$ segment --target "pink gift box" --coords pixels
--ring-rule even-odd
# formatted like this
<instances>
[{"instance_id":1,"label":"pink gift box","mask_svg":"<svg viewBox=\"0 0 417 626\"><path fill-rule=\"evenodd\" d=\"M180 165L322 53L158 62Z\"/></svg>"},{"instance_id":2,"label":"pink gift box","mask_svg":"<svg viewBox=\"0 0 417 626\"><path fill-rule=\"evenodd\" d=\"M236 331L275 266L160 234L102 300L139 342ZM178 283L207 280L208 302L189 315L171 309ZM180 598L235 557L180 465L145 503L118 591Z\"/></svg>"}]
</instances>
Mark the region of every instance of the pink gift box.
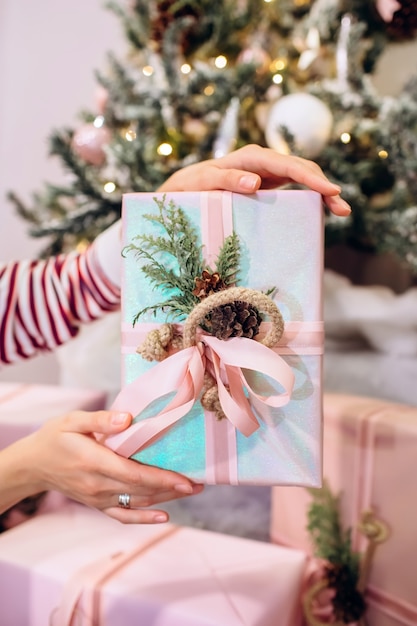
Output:
<instances>
[{"instance_id":1,"label":"pink gift box","mask_svg":"<svg viewBox=\"0 0 417 626\"><path fill-rule=\"evenodd\" d=\"M109 439L108 444L119 453L147 463L177 471L197 481L212 484L291 484L317 486L321 484L322 355L323 349L322 296L323 230L321 196L311 191L272 190L248 196L224 192L158 194L142 193L125 195L123 201L123 244L128 246L140 236L156 237L163 235L161 225L146 218L159 212L156 200L174 204L182 209L197 234L204 261L212 270L224 240L233 233L237 234L241 247L241 264L236 285L264 293L274 287L272 298L284 320L284 333L275 347L269 348L261 343L271 328L271 317L265 316L257 341L240 337L224 340L203 333L197 336L196 345L180 350L172 349L168 358L158 363L146 361L137 351L150 331L158 330L167 319L166 311L145 314L133 323L138 311L165 300L167 293L151 284L142 269L150 260L128 252L124 255L122 291L122 390L113 407L131 411L137 422L128 430ZM215 413L200 403L203 374L208 371L215 378L225 419L217 419ZM174 319L176 332L183 333L184 321ZM158 259L170 268L172 257Z\"/></svg>"},{"instance_id":2,"label":"pink gift box","mask_svg":"<svg viewBox=\"0 0 417 626\"><path fill-rule=\"evenodd\" d=\"M75 410L94 411L104 409L106 402L106 393L96 390L63 387L52 385L33 385L21 383L11 383L1 382L0 387L0 449L33 432L49 419L60 416Z\"/></svg>"},{"instance_id":3,"label":"pink gift box","mask_svg":"<svg viewBox=\"0 0 417 626\"><path fill-rule=\"evenodd\" d=\"M32 433L48 420L75 410L94 411L104 409L106 404L106 393L96 390L60 387L52 385L34 385L19 383L11 383L1 382L0 387L0 449L7 447L19 439ZM42 514L60 507L68 500L63 495L57 492L47 492L40 501L36 510L36 514ZM3 515L3 526L7 528L21 523L26 520L27 516L21 513L16 506Z\"/></svg>"},{"instance_id":4,"label":"pink gift box","mask_svg":"<svg viewBox=\"0 0 417 626\"><path fill-rule=\"evenodd\" d=\"M0 590L1 624L17 626L140 626L296 626L298 622L299 597L305 565L305 554L300 551L197 529L169 525L123 525L93 510L71 503L63 510L36 518L0 536Z\"/></svg>"},{"instance_id":5,"label":"pink gift box","mask_svg":"<svg viewBox=\"0 0 417 626\"><path fill-rule=\"evenodd\" d=\"M417 622L417 585L415 560L417 553L417 503L415 478L417 471L417 408L392 403L376 399L324 393L324 476L334 493L341 493L341 516L344 527L352 527L353 549L363 551L367 541L356 529L362 512L371 509L377 517L388 525L390 532L388 539L377 548L373 562L366 597L368 604L367 618L370 626L414 626ZM307 522L306 511L310 501L309 493L305 489L275 487L272 496L271 537L274 542L303 549L310 553L312 548L306 529Z\"/></svg>"}]
</instances>

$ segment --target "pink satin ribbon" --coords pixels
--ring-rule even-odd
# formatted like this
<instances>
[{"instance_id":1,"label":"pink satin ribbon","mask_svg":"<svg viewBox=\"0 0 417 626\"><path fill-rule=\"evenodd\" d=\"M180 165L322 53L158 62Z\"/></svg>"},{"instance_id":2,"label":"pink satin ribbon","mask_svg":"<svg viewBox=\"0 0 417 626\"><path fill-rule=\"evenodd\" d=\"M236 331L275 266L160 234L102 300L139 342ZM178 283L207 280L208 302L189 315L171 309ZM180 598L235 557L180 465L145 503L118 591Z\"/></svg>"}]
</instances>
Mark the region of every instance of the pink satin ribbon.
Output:
<instances>
[{"instance_id":1,"label":"pink satin ribbon","mask_svg":"<svg viewBox=\"0 0 417 626\"><path fill-rule=\"evenodd\" d=\"M261 418L265 415L269 407L281 407L289 402L294 383L294 375L292 370L283 359L261 343L245 338L232 338L225 342L211 336L202 336L200 342L195 346L181 350L156 365L124 388L116 398L112 408L118 410L128 411L135 416L140 415L147 406L168 394L176 391L174 398L160 411L154 416L137 422L125 431L109 438L105 444L123 456L129 457L141 450L163 434L190 411L200 395L203 385L204 371L208 370L215 380L218 387L219 399L223 411L234 427L247 437L253 434L260 426L258 419L252 411L250 401L256 399ZM253 370L269 377L281 386L284 391L268 396L259 395L252 389L244 374L243 369Z\"/></svg>"},{"instance_id":2,"label":"pink satin ribbon","mask_svg":"<svg viewBox=\"0 0 417 626\"><path fill-rule=\"evenodd\" d=\"M323 355L324 331L324 325L322 321L286 321L283 334L277 345L272 349L276 354L283 355L291 355L295 354L304 355ZM122 326L122 354L132 354L136 353L137 347L143 343L148 333L159 328L161 324L153 323L142 323L132 328L132 325L124 323ZM270 329L270 322L262 322L260 328L259 334L255 339L261 341ZM175 324L175 329L178 334L182 333L182 324Z\"/></svg>"},{"instance_id":3,"label":"pink satin ribbon","mask_svg":"<svg viewBox=\"0 0 417 626\"><path fill-rule=\"evenodd\" d=\"M86 565L75 573L73 577L69 579L64 588L61 602L59 606L52 614L50 618L50 626L89 626L102 624L102 619L100 602L102 588L114 576L135 559L179 530L178 526L166 526L160 533L129 551L107 556Z\"/></svg>"}]
</instances>

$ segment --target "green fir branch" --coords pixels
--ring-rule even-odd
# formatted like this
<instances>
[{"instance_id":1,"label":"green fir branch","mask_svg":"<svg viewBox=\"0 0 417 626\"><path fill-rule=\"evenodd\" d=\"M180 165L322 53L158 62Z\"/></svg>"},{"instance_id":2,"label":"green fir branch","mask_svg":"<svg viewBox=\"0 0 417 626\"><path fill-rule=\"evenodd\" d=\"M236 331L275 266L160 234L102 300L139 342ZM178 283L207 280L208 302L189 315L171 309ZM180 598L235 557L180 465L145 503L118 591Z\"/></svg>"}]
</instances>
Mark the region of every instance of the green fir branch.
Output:
<instances>
[{"instance_id":1,"label":"green fir branch","mask_svg":"<svg viewBox=\"0 0 417 626\"><path fill-rule=\"evenodd\" d=\"M236 283L239 269L240 257L240 244L239 239L236 233L234 233L226 238L220 251L216 263L216 270L220 275L226 286L232 285Z\"/></svg>"},{"instance_id":2,"label":"green fir branch","mask_svg":"<svg viewBox=\"0 0 417 626\"><path fill-rule=\"evenodd\" d=\"M354 576L357 577L359 569L359 555L352 551L351 538L351 529L343 530L340 519L340 496L334 496L326 482L321 489L313 489L309 490L313 498L308 513L308 524L307 528L314 546L316 555L328 561L334 565L340 565L347 566Z\"/></svg>"},{"instance_id":3,"label":"green fir branch","mask_svg":"<svg viewBox=\"0 0 417 626\"><path fill-rule=\"evenodd\" d=\"M315 548L315 555L328 561L326 569L327 586L335 592L331 600L334 616L337 621L346 624L359 621L366 611L366 603L363 594L358 588L360 569L360 555L352 550L351 539L351 529L343 530L340 519L339 503L339 496L334 496L326 482L321 490L313 489L309 490L313 498L308 513L308 530Z\"/></svg>"},{"instance_id":4,"label":"green fir branch","mask_svg":"<svg viewBox=\"0 0 417 626\"><path fill-rule=\"evenodd\" d=\"M194 278L202 274L202 249L198 241L196 232L188 221L184 211L171 200L166 204L166 195L161 199L153 198L159 210L157 214L145 214L143 219L161 225L165 234L157 236L145 234L136 236L133 241L124 248L123 254L133 252L136 258L145 259L146 263L142 265L141 270L152 285L164 293L170 293L168 299L141 310L137 313L134 319L134 325L142 315L150 311L154 313L161 309L174 316L183 317L189 313L199 300L192 293L194 286ZM176 265L175 270L170 267L170 263L167 259L167 254Z\"/></svg>"},{"instance_id":5,"label":"green fir branch","mask_svg":"<svg viewBox=\"0 0 417 626\"><path fill-rule=\"evenodd\" d=\"M199 300L193 293L196 278L201 276L204 268L202 249L195 230L190 223L186 214L172 199L167 204L165 195L161 198L153 197L159 212L155 214L144 214L144 219L163 228L163 234L145 234L135 236L132 242L125 246L122 251L123 257L131 253L142 262L141 270L151 285L162 293L167 295L167 299L142 309L134 316L133 325L146 313L155 313L160 309L169 315L182 319L190 313ZM214 271L218 272L227 287L236 283L239 269L240 249L238 236L234 233L226 238L219 252Z\"/></svg>"}]
</instances>

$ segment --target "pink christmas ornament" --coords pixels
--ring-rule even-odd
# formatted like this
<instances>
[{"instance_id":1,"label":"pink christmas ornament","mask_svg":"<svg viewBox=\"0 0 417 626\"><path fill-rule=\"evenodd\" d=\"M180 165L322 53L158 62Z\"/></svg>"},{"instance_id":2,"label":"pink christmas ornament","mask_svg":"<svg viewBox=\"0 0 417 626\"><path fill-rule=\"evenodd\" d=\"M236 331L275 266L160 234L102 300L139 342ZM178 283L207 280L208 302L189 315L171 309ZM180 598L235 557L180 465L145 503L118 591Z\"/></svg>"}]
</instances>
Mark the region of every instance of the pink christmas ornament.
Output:
<instances>
[{"instance_id":1,"label":"pink christmas ornament","mask_svg":"<svg viewBox=\"0 0 417 626\"><path fill-rule=\"evenodd\" d=\"M99 166L103 165L106 159L104 147L109 144L111 136L110 130L105 127L96 128L93 124L85 124L78 129L74 134L72 140L72 148L76 155L86 162L92 165Z\"/></svg>"},{"instance_id":2,"label":"pink christmas ornament","mask_svg":"<svg viewBox=\"0 0 417 626\"><path fill-rule=\"evenodd\" d=\"M381 17L385 22L391 22L393 19L394 13L400 9L401 9L401 3L396 0L376 0L376 6L377 10Z\"/></svg>"},{"instance_id":3,"label":"pink christmas ornament","mask_svg":"<svg viewBox=\"0 0 417 626\"><path fill-rule=\"evenodd\" d=\"M267 52L263 48L256 44L255 46L248 48L242 50L238 56L237 62L243 64L247 64L252 63L257 65L257 73L262 74L266 73L269 69L271 62L271 58Z\"/></svg>"}]
</instances>

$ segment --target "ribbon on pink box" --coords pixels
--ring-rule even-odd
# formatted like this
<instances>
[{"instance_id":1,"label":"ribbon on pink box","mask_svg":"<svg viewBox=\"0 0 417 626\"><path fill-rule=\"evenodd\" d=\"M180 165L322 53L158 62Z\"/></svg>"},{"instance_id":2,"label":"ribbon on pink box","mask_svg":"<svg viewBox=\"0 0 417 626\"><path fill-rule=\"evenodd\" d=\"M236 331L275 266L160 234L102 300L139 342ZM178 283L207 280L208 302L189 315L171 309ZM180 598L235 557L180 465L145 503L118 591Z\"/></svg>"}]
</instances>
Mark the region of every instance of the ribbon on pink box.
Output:
<instances>
[{"instance_id":1,"label":"ribbon on pink box","mask_svg":"<svg viewBox=\"0 0 417 626\"><path fill-rule=\"evenodd\" d=\"M171 525L125 525L96 511L72 502L61 510L35 518L0 536L1 624L13 626L146 626L157 623L161 626L253 626L261 624L265 626L298 626L300 591L306 561L304 552L273 546L267 543L189 527L179 527Z\"/></svg>"},{"instance_id":2,"label":"ribbon on pink box","mask_svg":"<svg viewBox=\"0 0 417 626\"><path fill-rule=\"evenodd\" d=\"M369 623L387 626L414 626L417 622L417 584L414 574L415 568L417 508L414 492L414 483L406 478L414 475L416 470L417 418L417 407L391 402L382 399L327 392L324 396L324 473L334 493L340 493L341 520L344 528L352 528L352 549L363 553L366 547L366 539L359 529L358 523L364 511L372 511L389 528L389 536L380 546L374 556L365 595L368 607L366 617ZM274 543L293 547L311 553L312 545L307 532L307 512L311 499L307 491L277 488L272 489L271 538Z\"/></svg>"},{"instance_id":3,"label":"ribbon on pink box","mask_svg":"<svg viewBox=\"0 0 417 626\"><path fill-rule=\"evenodd\" d=\"M159 401L154 413L144 419L139 419L126 431L108 439L106 444L123 456L141 458L141 453L163 437L188 414L198 401L204 384L204 376L208 372L216 382L220 404L226 419L218 420L212 411L202 407L205 427L205 482L239 484L237 431L246 438L251 438L260 428L261 424L270 426L274 421L272 409L278 409L291 403L295 381L294 368L283 356L306 355L320 360L323 348L323 325L320 319L285 320L284 334L273 349L262 344L262 340L269 331L270 322L262 322L259 337L261 341L237 337L225 341L200 332L194 345L172 353L166 359L137 376L125 385L112 405L114 409L132 412L135 417L141 415L146 408ZM204 258L208 265L213 263L225 238L231 235L234 229L233 194L229 192L208 192L198 194L199 202L201 236L204 247ZM125 318L122 330L122 353L131 358L150 330L158 328L158 323L138 323L134 328ZM126 300L131 299L129 279L125 273L122 294L127 291ZM269 389L259 392L259 378L269 380ZM317 478L307 479L302 484L317 484ZM140 199L151 194L129 194ZM170 397L165 406L161 407L162 399ZM300 401L300 392L296 390L296 400ZM183 327L179 323L177 329L180 334ZM181 194L176 196L181 204ZM280 479L272 478L273 483ZM321 245L320 237L317 246Z\"/></svg>"}]
</instances>

